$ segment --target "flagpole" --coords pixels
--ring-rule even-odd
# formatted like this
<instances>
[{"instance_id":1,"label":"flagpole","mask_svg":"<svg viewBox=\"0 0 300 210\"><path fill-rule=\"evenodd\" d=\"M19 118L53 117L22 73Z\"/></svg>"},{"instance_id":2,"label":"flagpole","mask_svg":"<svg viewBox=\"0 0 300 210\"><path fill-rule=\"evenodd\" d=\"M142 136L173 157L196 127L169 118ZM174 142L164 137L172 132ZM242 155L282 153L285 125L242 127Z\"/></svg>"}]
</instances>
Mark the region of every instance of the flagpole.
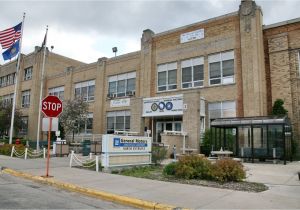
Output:
<instances>
[{"instance_id":1,"label":"flagpole","mask_svg":"<svg viewBox=\"0 0 300 210\"><path fill-rule=\"evenodd\" d=\"M43 92L44 75L45 60L46 54L46 45L47 41L48 25L46 28L45 42L43 47L44 47L43 52L43 57L42 70L40 90L39 105L38 123L37 132L37 141L36 148L38 152L40 148L39 146L40 130L41 114L41 104Z\"/></svg>"},{"instance_id":2,"label":"flagpole","mask_svg":"<svg viewBox=\"0 0 300 210\"><path fill-rule=\"evenodd\" d=\"M19 54L17 62L16 72L15 83L14 91L13 104L11 118L10 132L9 139L9 144L12 144L12 138L13 132L14 122L16 103L17 88L18 82L18 76L20 64L21 54L22 41L23 35L23 31L25 19L25 11L23 14L23 17L21 29L21 35L19 45Z\"/></svg>"}]
</instances>

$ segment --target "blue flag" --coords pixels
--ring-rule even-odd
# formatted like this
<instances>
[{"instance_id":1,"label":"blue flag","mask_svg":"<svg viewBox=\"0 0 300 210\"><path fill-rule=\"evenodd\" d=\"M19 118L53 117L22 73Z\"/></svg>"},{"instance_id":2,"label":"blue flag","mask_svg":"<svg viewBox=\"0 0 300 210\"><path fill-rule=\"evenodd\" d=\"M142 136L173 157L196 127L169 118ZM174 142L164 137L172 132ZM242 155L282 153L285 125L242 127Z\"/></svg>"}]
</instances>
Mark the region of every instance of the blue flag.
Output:
<instances>
[{"instance_id":1,"label":"blue flag","mask_svg":"<svg viewBox=\"0 0 300 210\"><path fill-rule=\"evenodd\" d=\"M19 40L16 42L8 49L3 53L2 53L4 61L5 60L9 60L16 56L18 54L19 50Z\"/></svg>"}]
</instances>

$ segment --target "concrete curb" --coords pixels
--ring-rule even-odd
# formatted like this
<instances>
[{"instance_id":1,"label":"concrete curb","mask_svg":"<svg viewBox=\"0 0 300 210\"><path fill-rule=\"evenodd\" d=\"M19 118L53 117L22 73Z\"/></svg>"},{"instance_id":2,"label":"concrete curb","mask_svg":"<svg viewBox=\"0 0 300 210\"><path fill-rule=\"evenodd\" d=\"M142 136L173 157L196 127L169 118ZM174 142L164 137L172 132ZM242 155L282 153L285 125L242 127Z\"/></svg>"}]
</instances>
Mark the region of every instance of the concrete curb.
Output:
<instances>
[{"instance_id":1,"label":"concrete curb","mask_svg":"<svg viewBox=\"0 0 300 210\"><path fill-rule=\"evenodd\" d=\"M89 188L85 188L80 186L68 183L58 181L53 178L44 178L40 176L36 176L26 173L13 170L13 169L6 168L2 170L2 172L8 174L18 177L25 178L34 181L60 188L66 190L80 193L85 195L103 199L135 207L146 209L164 209L168 210L175 209L186 209L184 208L176 207L174 206L165 204L157 203L151 201L147 201L135 198L133 198L121 195L100 191L93 189Z\"/></svg>"}]
</instances>

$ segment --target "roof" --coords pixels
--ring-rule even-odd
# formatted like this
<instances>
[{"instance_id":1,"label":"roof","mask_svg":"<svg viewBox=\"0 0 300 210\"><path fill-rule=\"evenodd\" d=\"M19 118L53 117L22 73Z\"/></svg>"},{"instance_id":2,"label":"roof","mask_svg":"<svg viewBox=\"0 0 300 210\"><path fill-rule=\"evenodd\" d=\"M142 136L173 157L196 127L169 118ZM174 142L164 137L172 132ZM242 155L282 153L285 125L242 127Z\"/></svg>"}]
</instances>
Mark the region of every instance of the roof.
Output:
<instances>
[{"instance_id":1,"label":"roof","mask_svg":"<svg viewBox=\"0 0 300 210\"><path fill-rule=\"evenodd\" d=\"M261 116L259 117L245 117L241 118L237 117L233 118L219 118L211 122L211 126L214 127L233 127L247 125L278 125L289 124L289 120L287 116Z\"/></svg>"}]
</instances>

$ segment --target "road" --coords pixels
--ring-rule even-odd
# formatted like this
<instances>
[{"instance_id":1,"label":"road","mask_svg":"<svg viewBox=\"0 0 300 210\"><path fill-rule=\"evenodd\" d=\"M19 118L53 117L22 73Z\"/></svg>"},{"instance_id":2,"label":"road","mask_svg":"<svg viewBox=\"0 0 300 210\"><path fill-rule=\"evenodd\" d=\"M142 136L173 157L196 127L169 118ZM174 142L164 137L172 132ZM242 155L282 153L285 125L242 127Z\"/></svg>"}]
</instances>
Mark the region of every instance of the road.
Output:
<instances>
[{"instance_id":1,"label":"road","mask_svg":"<svg viewBox=\"0 0 300 210\"><path fill-rule=\"evenodd\" d=\"M0 173L0 209L123 209L128 207L95 198L87 197L77 193L65 191L49 186L37 183L27 180L14 177L7 174Z\"/></svg>"}]
</instances>

